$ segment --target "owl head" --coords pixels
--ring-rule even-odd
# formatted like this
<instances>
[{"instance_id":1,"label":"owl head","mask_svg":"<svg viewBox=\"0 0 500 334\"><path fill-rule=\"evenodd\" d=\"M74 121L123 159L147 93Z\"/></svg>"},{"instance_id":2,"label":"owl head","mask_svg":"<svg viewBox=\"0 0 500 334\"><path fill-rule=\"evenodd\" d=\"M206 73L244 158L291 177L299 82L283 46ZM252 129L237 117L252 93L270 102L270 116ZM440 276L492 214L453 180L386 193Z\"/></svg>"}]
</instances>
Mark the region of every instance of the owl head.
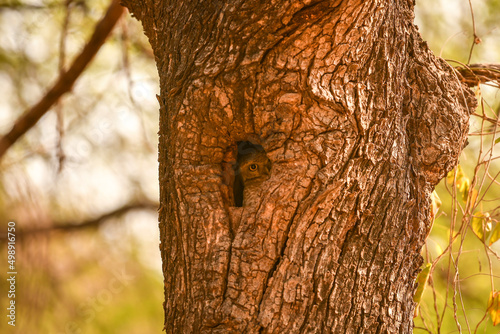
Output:
<instances>
[{"instance_id":1,"label":"owl head","mask_svg":"<svg viewBox=\"0 0 500 334\"><path fill-rule=\"evenodd\" d=\"M247 144L239 146L238 157L238 172L241 176L244 185L248 185L249 182L252 183L256 181L263 181L269 177L271 168L271 162L262 146L258 145L249 144L246 141Z\"/></svg>"},{"instance_id":2,"label":"owl head","mask_svg":"<svg viewBox=\"0 0 500 334\"><path fill-rule=\"evenodd\" d=\"M254 155L248 156L244 161L240 162L239 167L239 171L241 175L242 180L245 185L255 180L265 180L270 174L271 162L263 152Z\"/></svg>"}]
</instances>

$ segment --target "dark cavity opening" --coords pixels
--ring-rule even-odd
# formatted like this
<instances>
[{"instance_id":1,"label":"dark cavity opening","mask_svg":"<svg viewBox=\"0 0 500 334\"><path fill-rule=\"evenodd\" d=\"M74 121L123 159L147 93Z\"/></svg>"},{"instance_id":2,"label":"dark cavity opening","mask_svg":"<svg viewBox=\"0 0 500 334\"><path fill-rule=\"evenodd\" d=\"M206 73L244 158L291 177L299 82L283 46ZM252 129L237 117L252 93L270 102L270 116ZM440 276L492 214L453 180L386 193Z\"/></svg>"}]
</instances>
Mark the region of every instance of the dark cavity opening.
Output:
<instances>
[{"instance_id":1,"label":"dark cavity opening","mask_svg":"<svg viewBox=\"0 0 500 334\"><path fill-rule=\"evenodd\" d=\"M238 148L237 147L236 163L234 167L234 174L235 176L233 186L233 192L235 207L242 207L243 203L244 185L240 169L240 163L249 157L256 154L261 153L265 154L264 148L260 145L252 143L248 141L240 141L242 142L237 142Z\"/></svg>"}]
</instances>

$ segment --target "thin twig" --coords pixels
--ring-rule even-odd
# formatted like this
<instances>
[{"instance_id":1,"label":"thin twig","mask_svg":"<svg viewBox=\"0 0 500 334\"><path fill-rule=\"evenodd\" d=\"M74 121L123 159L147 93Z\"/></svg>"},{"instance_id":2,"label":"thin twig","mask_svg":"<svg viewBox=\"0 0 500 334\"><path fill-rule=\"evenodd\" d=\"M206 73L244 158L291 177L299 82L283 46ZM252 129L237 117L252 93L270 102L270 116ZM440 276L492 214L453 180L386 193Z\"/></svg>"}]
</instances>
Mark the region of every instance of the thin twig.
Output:
<instances>
[{"instance_id":1,"label":"thin twig","mask_svg":"<svg viewBox=\"0 0 500 334\"><path fill-rule=\"evenodd\" d=\"M480 43L481 41L479 37L478 37L476 33L476 29L474 13L472 6L471 0L467 1L469 2L470 9L472 21L473 31L473 40L469 54L467 64L470 64L470 62L473 50L475 45Z\"/></svg>"}]
</instances>

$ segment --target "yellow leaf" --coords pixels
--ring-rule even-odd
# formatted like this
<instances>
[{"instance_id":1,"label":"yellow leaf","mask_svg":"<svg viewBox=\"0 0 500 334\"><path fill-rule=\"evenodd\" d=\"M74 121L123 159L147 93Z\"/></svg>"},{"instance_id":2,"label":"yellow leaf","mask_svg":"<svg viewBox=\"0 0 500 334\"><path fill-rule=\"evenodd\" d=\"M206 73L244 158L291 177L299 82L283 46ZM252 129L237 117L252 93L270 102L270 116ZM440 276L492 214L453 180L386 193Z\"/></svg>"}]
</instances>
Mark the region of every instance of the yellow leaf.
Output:
<instances>
[{"instance_id":1,"label":"yellow leaf","mask_svg":"<svg viewBox=\"0 0 500 334\"><path fill-rule=\"evenodd\" d=\"M429 277L430 270L432 266L432 264L431 263L427 263L423 268L421 272L417 275L416 281L418 284L418 286L413 299L417 303L419 303L423 294L427 282Z\"/></svg>"},{"instance_id":2,"label":"yellow leaf","mask_svg":"<svg viewBox=\"0 0 500 334\"><path fill-rule=\"evenodd\" d=\"M470 186L470 182L468 178L464 177L463 177L461 182L459 190L462 194L462 198L463 202L467 202ZM458 184L457 185L458 187Z\"/></svg>"},{"instance_id":3,"label":"yellow leaf","mask_svg":"<svg viewBox=\"0 0 500 334\"><path fill-rule=\"evenodd\" d=\"M457 169L456 177L457 181L457 186L460 187L462 183L465 176L462 168L460 164L459 166L458 164Z\"/></svg>"},{"instance_id":4,"label":"yellow leaf","mask_svg":"<svg viewBox=\"0 0 500 334\"><path fill-rule=\"evenodd\" d=\"M447 175L447 180L448 184L452 185L454 180L455 180L457 189L462 195L462 199L465 203L466 202L469 194L470 185L470 181L468 177L465 175L461 166L462 165L457 165L456 170L456 174L452 169Z\"/></svg>"},{"instance_id":5,"label":"yellow leaf","mask_svg":"<svg viewBox=\"0 0 500 334\"><path fill-rule=\"evenodd\" d=\"M416 281L418 284L417 289L414 295L414 300L417 304L414 311L414 317L415 319L418 315L419 311L419 304L421 300L424 291L427 283L432 265L431 263L427 263L423 268L421 272L417 275Z\"/></svg>"},{"instance_id":6,"label":"yellow leaf","mask_svg":"<svg viewBox=\"0 0 500 334\"><path fill-rule=\"evenodd\" d=\"M462 178L463 174L462 169L460 165L457 165L456 170L456 182L458 187L460 181L458 181ZM455 178L455 169L454 169L447 173L447 180L448 184L452 185Z\"/></svg>"},{"instance_id":7,"label":"yellow leaf","mask_svg":"<svg viewBox=\"0 0 500 334\"><path fill-rule=\"evenodd\" d=\"M500 239L500 223L497 223L495 229L494 229L492 234L490 238L489 244L490 246L494 243Z\"/></svg>"},{"instance_id":8,"label":"yellow leaf","mask_svg":"<svg viewBox=\"0 0 500 334\"><path fill-rule=\"evenodd\" d=\"M461 167L461 165L457 165L455 169L454 169L447 173L447 180L448 184L452 185L455 178L455 175L456 174L456 181L458 187L463 176L463 171ZM457 173L455 173L455 170L456 168L456 172Z\"/></svg>"},{"instance_id":9,"label":"yellow leaf","mask_svg":"<svg viewBox=\"0 0 500 334\"><path fill-rule=\"evenodd\" d=\"M492 291L491 290L490 295L488 302L487 312L488 312L492 320L494 326L500 324L500 291Z\"/></svg>"},{"instance_id":10,"label":"yellow leaf","mask_svg":"<svg viewBox=\"0 0 500 334\"><path fill-rule=\"evenodd\" d=\"M453 184L454 176L454 170L450 170L452 171L449 171L446 178L447 178L447 182L450 186L451 185Z\"/></svg>"},{"instance_id":11,"label":"yellow leaf","mask_svg":"<svg viewBox=\"0 0 500 334\"><path fill-rule=\"evenodd\" d=\"M486 241L486 237L488 236L491 231L492 227L492 220L488 212L484 213L480 212L475 214L474 215L472 219L472 229L477 236L477 237L483 241Z\"/></svg>"},{"instance_id":12,"label":"yellow leaf","mask_svg":"<svg viewBox=\"0 0 500 334\"><path fill-rule=\"evenodd\" d=\"M484 234L483 221L484 217L483 213L480 212L475 214L474 215L472 219L472 229L473 231L480 240L483 240Z\"/></svg>"},{"instance_id":13,"label":"yellow leaf","mask_svg":"<svg viewBox=\"0 0 500 334\"><path fill-rule=\"evenodd\" d=\"M470 207L474 207L478 194L478 191L475 189L473 189L471 194L470 195Z\"/></svg>"}]
</instances>

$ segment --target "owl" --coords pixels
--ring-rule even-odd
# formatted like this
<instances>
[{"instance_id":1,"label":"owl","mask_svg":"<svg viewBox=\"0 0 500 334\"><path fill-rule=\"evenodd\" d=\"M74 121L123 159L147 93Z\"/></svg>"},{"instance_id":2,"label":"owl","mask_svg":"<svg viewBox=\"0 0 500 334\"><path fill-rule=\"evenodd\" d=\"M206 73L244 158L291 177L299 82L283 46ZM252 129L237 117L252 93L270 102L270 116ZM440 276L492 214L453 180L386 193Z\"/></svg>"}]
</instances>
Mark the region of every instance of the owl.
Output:
<instances>
[{"instance_id":1,"label":"owl","mask_svg":"<svg viewBox=\"0 0 500 334\"><path fill-rule=\"evenodd\" d=\"M247 206L256 201L258 201L260 194L260 187L261 183L268 179L270 174L272 164L270 160L263 149L261 145L253 145L242 150L240 149L238 154L235 187L235 201L237 206ZM243 187L243 191L238 194L236 188L240 182L239 187ZM240 198L242 194L242 199Z\"/></svg>"}]
</instances>

